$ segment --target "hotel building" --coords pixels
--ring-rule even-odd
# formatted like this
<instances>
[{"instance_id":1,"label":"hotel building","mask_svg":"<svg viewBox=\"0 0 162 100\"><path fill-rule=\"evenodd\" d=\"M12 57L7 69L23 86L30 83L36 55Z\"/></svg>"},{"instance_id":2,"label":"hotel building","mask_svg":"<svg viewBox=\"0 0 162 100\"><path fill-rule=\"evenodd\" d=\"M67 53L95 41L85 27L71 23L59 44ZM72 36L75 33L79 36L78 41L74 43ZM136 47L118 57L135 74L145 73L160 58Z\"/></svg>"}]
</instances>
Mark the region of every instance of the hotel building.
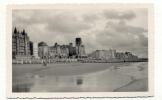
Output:
<instances>
[{"instance_id":1,"label":"hotel building","mask_svg":"<svg viewBox=\"0 0 162 100\"><path fill-rule=\"evenodd\" d=\"M31 57L31 46L32 48L31 44L32 45L29 39L29 37L25 31L26 30L21 31L21 32L16 29L18 28L15 27L12 33L12 58L15 59L30 59Z\"/></svg>"}]
</instances>

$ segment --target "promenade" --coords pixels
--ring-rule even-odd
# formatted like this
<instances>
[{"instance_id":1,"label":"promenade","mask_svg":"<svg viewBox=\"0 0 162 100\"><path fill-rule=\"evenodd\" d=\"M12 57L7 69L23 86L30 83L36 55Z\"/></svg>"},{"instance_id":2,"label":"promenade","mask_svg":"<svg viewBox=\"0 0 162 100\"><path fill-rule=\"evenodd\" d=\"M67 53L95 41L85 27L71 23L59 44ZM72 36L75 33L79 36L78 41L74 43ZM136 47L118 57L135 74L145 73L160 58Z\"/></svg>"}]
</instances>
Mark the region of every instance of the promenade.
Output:
<instances>
[{"instance_id":1,"label":"promenade","mask_svg":"<svg viewBox=\"0 0 162 100\"><path fill-rule=\"evenodd\" d=\"M103 59L69 59L65 58L63 59L45 59L47 60L39 59L26 59L22 60L24 59L18 59L20 60L16 59L18 60L14 59L12 60L12 64L43 64L44 60L46 63L79 63L77 62L84 63L118 63L122 62L120 63L127 62L147 62L147 60L139 60L141 59L134 60L130 60L116 59L107 59L109 60Z\"/></svg>"}]
</instances>

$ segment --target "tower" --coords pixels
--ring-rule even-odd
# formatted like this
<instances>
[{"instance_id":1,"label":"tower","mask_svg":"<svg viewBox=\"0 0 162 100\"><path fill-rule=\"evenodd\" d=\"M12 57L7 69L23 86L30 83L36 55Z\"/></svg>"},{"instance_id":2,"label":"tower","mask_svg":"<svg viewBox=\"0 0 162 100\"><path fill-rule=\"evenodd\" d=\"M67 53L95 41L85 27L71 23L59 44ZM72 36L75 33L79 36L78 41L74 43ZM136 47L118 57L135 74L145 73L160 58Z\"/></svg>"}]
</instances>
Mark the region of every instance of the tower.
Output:
<instances>
[{"instance_id":1,"label":"tower","mask_svg":"<svg viewBox=\"0 0 162 100\"><path fill-rule=\"evenodd\" d=\"M75 42L76 46L76 54L77 58L80 58L81 56L81 58L86 56L85 49L84 45L82 43L82 39L80 38L76 38Z\"/></svg>"},{"instance_id":2,"label":"tower","mask_svg":"<svg viewBox=\"0 0 162 100\"><path fill-rule=\"evenodd\" d=\"M75 40L76 44L76 46L80 46L82 43L82 42L81 38L76 38L76 42Z\"/></svg>"},{"instance_id":3,"label":"tower","mask_svg":"<svg viewBox=\"0 0 162 100\"><path fill-rule=\"evenodd\" d=\"M82 43L81 38L76 38L75 42L76 46L76 53L77 59L80 55L80 47Z\"/></svg>"}]
</instances>

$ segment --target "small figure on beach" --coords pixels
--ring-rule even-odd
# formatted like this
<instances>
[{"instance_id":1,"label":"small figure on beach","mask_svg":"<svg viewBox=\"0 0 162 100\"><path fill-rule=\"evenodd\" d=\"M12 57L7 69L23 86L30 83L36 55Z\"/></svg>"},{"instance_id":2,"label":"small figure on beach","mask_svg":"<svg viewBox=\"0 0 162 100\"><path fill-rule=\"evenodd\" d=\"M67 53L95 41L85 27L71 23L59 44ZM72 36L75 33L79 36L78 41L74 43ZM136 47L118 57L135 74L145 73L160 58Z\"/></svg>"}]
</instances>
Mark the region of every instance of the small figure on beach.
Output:
<instances>
[{"instance_id":1,"label":"small figure on beach","mask_svg":"<svg viewBox=\"0 0 162 100\"><path fill-rule=\"evenodd\" d=\"M47 67L47 61L45 60L43 60L43 63L42 63L44 67Z\"/></svg>"},{"instance_id":2,"label":"small figure on beach","mask_svg":"<svg viewBox=\"0 0 162 100\"><path fill-rule=\"evenodd\" d=\"M43 58L43 62L42 63L44 67L47 67L47 57L45 55Z\"/></svg>"},{"instance_id":3,"label":"small figure on beach","mask_svg":"<svg viewBox=\"0 0 162 100\"><path fill-rule=\"evenodd\" d=\"M47 66L47 64L44 60L43 62L43 66Z\"/></svg>"}]
</instances>

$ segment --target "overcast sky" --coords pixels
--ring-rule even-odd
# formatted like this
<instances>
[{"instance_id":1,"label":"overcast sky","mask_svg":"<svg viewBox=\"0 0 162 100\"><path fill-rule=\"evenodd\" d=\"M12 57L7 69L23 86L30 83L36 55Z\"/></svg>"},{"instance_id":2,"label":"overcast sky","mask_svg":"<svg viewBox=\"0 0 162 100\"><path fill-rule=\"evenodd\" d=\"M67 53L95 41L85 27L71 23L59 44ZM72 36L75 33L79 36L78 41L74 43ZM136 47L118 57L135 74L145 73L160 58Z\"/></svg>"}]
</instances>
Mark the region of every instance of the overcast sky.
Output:
<instances>
[{"instance_id":1,"label":"overcast sky","mask_svg":"<svg viewBox=\"0 0 162 100\"><path fill-rule=\"evenodd\" d=\"M69 44L70 41L74 44L76 36L77 37L81 37L84 45L85 45L86 51L88 53L98 49L100 50L103 49L107 50L111 48L116 50L119 51L131 51L132 53L137 55L141 57L147 57L148 53L148 20L147 9L114 9L109 9L87 10L81 10L83 9L77 10L68 10L64 9L58 10L60 9L54 10L13 10L13 27L17 26L19 30L25 29L29 36L31 41L36 42L44 41L45 42L49 45L54 45L55 41L56 42L60 44Z\"/></svg>"}]
</instances>

